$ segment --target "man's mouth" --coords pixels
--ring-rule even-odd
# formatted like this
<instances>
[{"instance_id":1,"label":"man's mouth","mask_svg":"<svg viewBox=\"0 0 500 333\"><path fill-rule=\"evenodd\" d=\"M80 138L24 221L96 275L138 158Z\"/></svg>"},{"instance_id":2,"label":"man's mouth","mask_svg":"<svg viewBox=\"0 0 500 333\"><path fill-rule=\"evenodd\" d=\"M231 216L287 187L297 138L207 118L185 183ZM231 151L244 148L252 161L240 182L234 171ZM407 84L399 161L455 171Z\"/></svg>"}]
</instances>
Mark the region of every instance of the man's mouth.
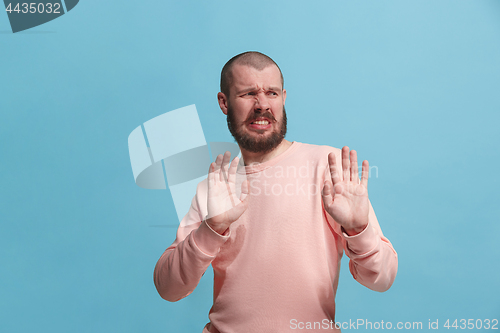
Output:
<instances>
[{"instance_id":1,"label":"man's mouth","mask_svg":"<svg viewBox=\"0 0 500 333\"><path fill-rule=\"evenodd\" d=\"M265 118L259 118L250 122L249 127L254 130L261 131L271 128L271 121Z\"/></svg>"},{"instance_id":2,"label":"man's mouth","mask_svg":"<svg viewBox=\"0 0 500 333\"><path fill-rule=\"evenodd\" d=\"M251 123L251 124L264 125L268 125L270 122L267 120L257 120L252 122Z\"/></svg>"}]
</instances>

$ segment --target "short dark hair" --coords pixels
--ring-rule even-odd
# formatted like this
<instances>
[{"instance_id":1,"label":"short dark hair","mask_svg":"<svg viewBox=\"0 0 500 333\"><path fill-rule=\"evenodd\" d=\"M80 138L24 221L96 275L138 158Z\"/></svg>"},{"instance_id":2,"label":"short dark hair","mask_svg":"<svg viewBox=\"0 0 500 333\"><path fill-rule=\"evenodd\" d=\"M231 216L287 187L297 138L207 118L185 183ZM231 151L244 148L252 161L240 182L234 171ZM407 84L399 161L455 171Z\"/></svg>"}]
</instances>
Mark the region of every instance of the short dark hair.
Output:
<instances>
[{"instance_id":1,"label":"short dark hair","mask_svg":"<svg viewBox=\"0 0 500 333\"><path fill-rule=\"evenodd\" d=\"M281 70L274 60L268 56L262 53L254 51L249 51L237 55L230 59L224 66L221 72L220 88L222 93L224 93L228 98L231 84L233 80L232 69L235 64L249 66L256 69L260 71L269 66L274 65L279 69L281 77L282 90L284 86L284 79Z\"/></svg>"}]
</instances>

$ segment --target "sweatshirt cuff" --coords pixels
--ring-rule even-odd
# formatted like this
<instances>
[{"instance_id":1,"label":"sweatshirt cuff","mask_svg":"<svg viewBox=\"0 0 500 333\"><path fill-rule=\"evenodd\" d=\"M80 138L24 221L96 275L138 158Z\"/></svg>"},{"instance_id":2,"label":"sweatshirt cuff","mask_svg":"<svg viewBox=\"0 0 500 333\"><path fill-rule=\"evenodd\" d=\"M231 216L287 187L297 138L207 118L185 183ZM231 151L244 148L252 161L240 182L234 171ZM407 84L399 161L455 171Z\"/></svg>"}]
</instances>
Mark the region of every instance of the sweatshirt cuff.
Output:
<instances>
[{"instance_id":1,"label":"sweatshirt cuff","mask_svg":"<svg viewBox=\"0 0 500 333\"><path fill-rule=\"evenodd\" d=\"M347 243L347 247L354 253L360 255L369 252L377 246L379 238L375 229L369 224L368 224L364 230L358 234L350 236L343 232L343 236Z\"/></svg>"},{"instance_id":2,"label":"sweatshirt cuff","mask_svg":"<svg viewBox=\"0 0 500 333\"><path fill-rule=\"evenodd\" d=\"M226 232L224 236L219 234L207 225L205 219L196 230L193 236L196 244L199 249L206 254L210 256L216 256L223 244L229 239L230 235L230 231Z\"/></svg>"}]
</instances>

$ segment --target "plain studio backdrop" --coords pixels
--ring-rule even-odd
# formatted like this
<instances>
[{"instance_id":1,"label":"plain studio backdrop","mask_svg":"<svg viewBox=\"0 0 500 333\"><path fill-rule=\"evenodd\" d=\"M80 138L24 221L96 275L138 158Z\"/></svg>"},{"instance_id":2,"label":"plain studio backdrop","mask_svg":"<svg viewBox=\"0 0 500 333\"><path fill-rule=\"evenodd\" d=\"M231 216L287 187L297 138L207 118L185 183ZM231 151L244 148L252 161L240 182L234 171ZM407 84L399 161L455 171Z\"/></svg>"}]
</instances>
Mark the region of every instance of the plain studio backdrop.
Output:
<instances>
[{"instance_id":1,"label":"plain studio backdrop","mask_svg":"<svg viewBox=\"0 0 500 333\"><path fill-rule=\"evenodd\" d=\"M0 178L0 331L11 332L202 332L212 301L212 272L210 267L195 291L188 297L174 304L161 299L153 284L153 270L158 257L174 240L178 220L169 190L144 190L134 183L126 141L131 131L146 121L171 110L195 103L207 142L232 141L217 100L220 70L228 59L241 52L255 49L271 56L284 72L289 124L287 140L357 149L360 159L368 159L378 172L369 179L369 194L383 230L399 254L399 272L393 287L385 293L372 292L353 280L343 259L337 298L337 322L363 319L372 322L422 322L425 332L429 321L439 320L439 331L447 319L500 319L499 220L499 174L500 2L492 0L394 1L182 1L105 1L85 0L63 17L32 29L12 34L6 12L0 15Z\"/></svg>"}]
</instances>

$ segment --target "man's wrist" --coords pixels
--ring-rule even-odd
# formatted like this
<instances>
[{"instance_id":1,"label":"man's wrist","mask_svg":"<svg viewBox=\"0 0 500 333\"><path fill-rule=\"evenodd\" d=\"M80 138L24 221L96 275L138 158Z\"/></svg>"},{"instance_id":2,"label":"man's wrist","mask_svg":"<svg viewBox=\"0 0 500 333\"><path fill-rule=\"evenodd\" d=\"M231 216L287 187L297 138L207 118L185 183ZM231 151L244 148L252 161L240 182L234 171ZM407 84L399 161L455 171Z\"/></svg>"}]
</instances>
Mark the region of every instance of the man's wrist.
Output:
<instances>
[{"instance_id":1,"label":"man's wrist","mask_svg":"<svg viewBox=\"0 0 500 333\"><path fill-rule=\"evenodd\" d=\"M343 227L342 228L343 232L344 232L349 236L354 236L360 233L365 230L368 224L365 225L360 227L351 228L347 229Z\"/></svg>"},{"instance_id":2,"label":"man's wrist","mask_svg":"<svg viewBox=\"0 0 500 333\"><path fill-rule=\"evenodd\" d=\"M205 222L209 228L213 230L215 232L223 236L226 235L229 228L228 226L224 227L225 226L215 226L211 223L210 219L206 218L205 221Z\"/></svg>"}]
</instances>

